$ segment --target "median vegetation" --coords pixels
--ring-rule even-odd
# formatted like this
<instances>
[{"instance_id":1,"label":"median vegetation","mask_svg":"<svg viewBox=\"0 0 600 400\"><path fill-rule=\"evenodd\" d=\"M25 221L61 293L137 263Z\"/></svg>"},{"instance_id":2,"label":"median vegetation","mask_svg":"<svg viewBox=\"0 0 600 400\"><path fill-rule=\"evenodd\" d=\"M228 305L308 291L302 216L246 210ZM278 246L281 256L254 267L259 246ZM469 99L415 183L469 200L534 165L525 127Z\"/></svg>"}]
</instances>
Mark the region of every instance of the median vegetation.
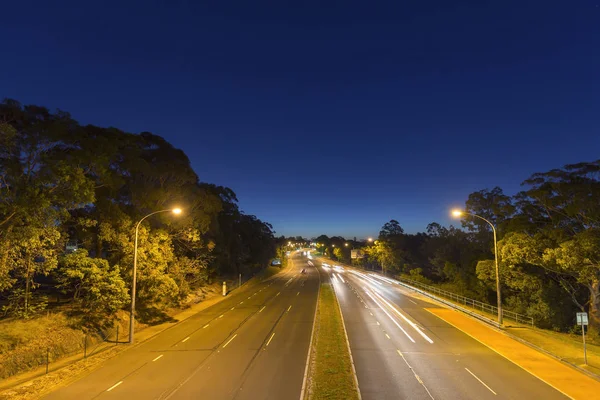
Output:
<instances>
[{"instance_id":1,"label":"median vegetation","mask_svg":"<svg viewBox=\"0 0 600 400\"><path fill-rule=\"evenodd\" d=\"M311 363L311 370L309 396L310 400L331 399L349 400L358 399L358 390L355 384L353 369L347 343L342 319L336 297L330 284L324 282L321 286L319 298L313 351Z\"/></svg>"}]
</instances>

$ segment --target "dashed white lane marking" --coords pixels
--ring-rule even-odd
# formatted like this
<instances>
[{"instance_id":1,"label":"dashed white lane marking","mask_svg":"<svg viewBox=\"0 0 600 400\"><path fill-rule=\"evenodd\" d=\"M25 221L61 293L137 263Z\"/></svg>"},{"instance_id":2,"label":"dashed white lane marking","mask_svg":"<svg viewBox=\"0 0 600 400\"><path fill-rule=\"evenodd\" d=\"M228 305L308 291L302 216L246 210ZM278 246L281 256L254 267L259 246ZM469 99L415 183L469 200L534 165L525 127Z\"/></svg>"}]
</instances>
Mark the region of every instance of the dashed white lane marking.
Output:
<instances>
[{"instance_id":1,"label":"dashed white lane marking","mask_svg":"<svg viewBox=\"0 0 600 400\"><path fill-rule=\"evenodd\" d=\"M234 310L235 308L236 307L232 307L231 310Z\"/></svg>"},{"instance_id":2,"label":"dashed white lane marking","mask_svg":"<svg viewBox=\"0 0 600 400\"><path fill-rule=\"evenodd\" d=\"M414 301L410 299L408 299L410 302L416 305L418 304Z\"/></svg>"},{"instance_id":3,"label":"dashed white lane marking","mask_svg":"<svg viewBox=\"0 0 600 400\"><path fill-rule=\"evenodd\" d=\"M385 303L398 315L403 319L410 325L427 341L431 344L433 344L433 340L428 337L416 324L411 321L394 306L389 302L380 294L376 292L372 292Z\"/></svg>"},{"instance_id":4,"label":"dashed white lane marking","mask_svg":"<svg viewBox=\"0 0 600 400\"><path fill-rule=\"evenodd\" d=\"M279 296L281 292L278 292L275 297Z\"/></svg>"},{"instance_id":5,"label":"dashed white lane marking","mask_svg":"<svg viewBox=\"0 0 600 400\"><path fill-rule=\"evenodd\" d=\"M228 340L222 347L223 348L224 348L238 335L236 334Z\"/></svg>"},{"instance_id":6,"label":"dashed white lane marking","mask_svg":"<svg viewBox=\"0 0 600 400\"><path fill-rule=\"evenodd\" d=\"M190 339L189 335L187 338L186 336L186 338L182 340L182 344L183 343Z\"/></svg>"},{"instance_id":7,"label":"dashed white lane marking","mask_svg":"<svg viewBox=\"0 0 600 400\"><path fill-rule=\"evenodd\" d=\"M119 381L119 382L107 389L107 393L108 392L112 390L123 383L123 381Z\"/></svg>"},{"instance_id":8,"label":"dashed white lane marking","mask_svg":"<svg viewBox=\"0 0 600 400\"><path fill-rule=\"evenodd\" d=\"M153 362L158 360L164 356L162 354L158 356L152 360Z\"/></svg>"},{"instance_id":9,"label":"dashed white lane marking","mask_svg":"<svg viewBox=\"0 0 600 400\"><path fill-rule=\"evenodd\" d=\"M379 321L376 321L377 325L379 326L380 325Z\"/></svg>"},{"instance_id":10,"label":"dashed white lane marking","mask_svg":"<svg viewBox=\"0 0 600 400\"><path fill-rule=\"evenodd\" d=\"M417 380L423 387L431 399L433 400L434 398L427 387L426 387L424 383L418 374L417 375L413 368L408 362L401 351L398 348L397 351L399 355L404 361L408 367L413 373L413 374Z\"/></svg>"},{"instance_id":11,"label":"dashed white lane marking","mask_svg":"<svg viewBox=\"0 0 600 400\"><path fill-rule=\"evenodd\" d=\"M478 377L472 372L467 368L465 366L465 370L468 372L484 386L491 392L495 395L497 395L498 394L494 391Z\"/></svg>"},{"instance_id":12,"label":"dashed white lane marking","mask_svg":"<svg viewBox=\"0 0 600 400\"><path fill-rule=\"evenodd\" d=\"M203 326L203 330L204 329L210 326L208 325L210 324L205 324L207 325Z\"/></svg>"},{"instance_id":13,"label":"dashed white lane marking","mask_svg":"<svg viewBox=\"0 0 600 400\"><path fill-rule=\"evenodd\" d=\"M392 339L391 338L387 333L385 334L388 339Z\"/></svg>"},{"instance_id":14,"label":"dashed white lane marking","mask_svg":"<svg viewBox=\"0 0 600 400\"><path fill-rule=\"evenodd\" d=\"M406 330L402 328L398 322L394 319L392 315L388 313L388 312L383 306L370 292L366 291L367 295L372 298L372 299L388 317L408 338L412 343L416 343L414 339L410 336Z\"/></svg>"},{"instance_id":15,"label":"dashed white lane marking","mask_svg":"<svg viewBox=\"0 0 600 400\"><path fill-rule=\"evenodd\" d=\"M286 312L289 312L292 307L292 305L290 305L287 310Z\"/></svg>"},{"instance_id":16,"label":"dashed white lane marking","mask_svg":"<svg viewBox=\"0 0 600 400\"><path fill-rule=\"evenodd\" d=\"M259 313L263 311L266 307L267 306L263 306L258 312Z\"/></svg>"},{"instance_id":17,"label":"dashed white lane marking","mask_svg":"<svg viewBox=\"0 0 600 400\"><path fill-rule=\"evenodd\" d=\"M297 296L298 296L300 292L297 292Z\"/></svg>"},{"instance_id":18,"label":"dashed white lane marking","mask_svg":"<svg viewBox=\"0 0 600 400\"><path fill-rule=\"evenodd\" d=\"M274 331L267 342L265 347L267 347L269 345L275 334L275 333Z\"/></svg>"},{"instance_id":19,"label":"dashed white lane marking","mask_svg":"<svg viewBox=\"0 0 600 400\"><path fill-rule=\"evenodd\" d=\"M222 318L224 315L225 314L221 314L218 318Z\"/></svg>"}]
</instances>

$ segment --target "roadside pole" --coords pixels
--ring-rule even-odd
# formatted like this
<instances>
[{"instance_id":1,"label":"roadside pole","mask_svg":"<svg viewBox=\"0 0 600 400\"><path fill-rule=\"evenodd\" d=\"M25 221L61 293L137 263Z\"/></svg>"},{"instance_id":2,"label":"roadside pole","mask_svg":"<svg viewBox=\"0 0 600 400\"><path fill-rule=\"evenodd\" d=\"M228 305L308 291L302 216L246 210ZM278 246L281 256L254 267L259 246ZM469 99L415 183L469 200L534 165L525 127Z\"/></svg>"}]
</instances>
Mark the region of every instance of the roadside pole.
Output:
<instances>
[{"instance_id":1,"label":"roadside pole","mask_svg":"<svg viewBox=\"0 0 600 400\"><path fill-rule=\"evenodd\" d=\"M583 349L584 351L584 361L585 365L588 365L587 358L587 352L585 334L585 328L588 324L588 314L585 312L578 312L576 315L577 321L577 325L581 326L582 330Z\"/></svg>"},{"instance_id":2,"label":"roadside pole","mask_svg":"<svg viewBox=\"0 0 600 400\"><path fill-rule=\"evenodd\" d=\"M239 281L238 288L241 287L242 281L242 276L240 272L239 277Z\"/></svg>"},{"instance_id":3,"label":"roadside pole","mask_svg":"<svg viewBox=\"0 0 600 400\"><path fill-rule=\"evenodd\" d=\"M224 296L226 296L227 292L226 285L226 281L223 281L222 290L223 297Z\"/></svg>"}]
</instances>

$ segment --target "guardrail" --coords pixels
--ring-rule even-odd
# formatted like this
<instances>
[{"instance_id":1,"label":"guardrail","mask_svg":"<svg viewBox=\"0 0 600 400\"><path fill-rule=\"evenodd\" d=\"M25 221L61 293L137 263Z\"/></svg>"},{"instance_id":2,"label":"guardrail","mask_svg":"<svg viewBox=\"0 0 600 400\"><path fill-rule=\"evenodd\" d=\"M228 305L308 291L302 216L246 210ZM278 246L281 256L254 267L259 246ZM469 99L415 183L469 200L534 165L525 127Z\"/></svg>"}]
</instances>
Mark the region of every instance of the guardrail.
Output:
<instances>
[{"instance_id":1,"label":"guardrail","mask_svg":"<svg viewBox=\"0 0 600 400\"><path fill-rule=\"evenodd\" d=\"M444 297L462 305L467 306L480 311L494 315L498 315L498 308L495 306L451 292L407 278L401 277L396 277L396 279L411 286L420 288L426 291L434 294L438 296ZM534 326L534 322L533 318L528 316L504 309L502 311L503 318L512 320L518 323Z\"/></svg>"}]
</instances>

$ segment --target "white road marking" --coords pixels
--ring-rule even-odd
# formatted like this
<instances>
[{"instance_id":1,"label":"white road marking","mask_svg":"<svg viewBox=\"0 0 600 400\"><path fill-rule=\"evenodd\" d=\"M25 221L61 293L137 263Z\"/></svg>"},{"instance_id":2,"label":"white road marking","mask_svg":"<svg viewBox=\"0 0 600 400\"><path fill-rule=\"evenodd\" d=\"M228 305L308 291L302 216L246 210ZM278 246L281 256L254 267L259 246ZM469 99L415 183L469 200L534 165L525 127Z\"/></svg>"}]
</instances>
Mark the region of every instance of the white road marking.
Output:
<instances>
[{"instance_id":1,"label":"white road marking","mask_svg":"<svg viewBox=\"0 0 600 400\"><path fill-rule=\"evenodd\" d=\"M491 392L495 395L497 395L498 394L494 391L478 377L472 372L467 368L465 366L465 370L468 372L475 378L484 386Z\"/></svg>"},{"instance_id":2,"label":"white road marking","mask_svg":"<svg viewBox=\"0 0 600 400\"><path fill-rule=\"evenodd\" d=\"M251 296L249 296L248 299L251 299Z\"/></svg>"},{"instance_id":3,"label":"white road marking","mask_svg":"<svg viewBox=\"0 0 600 400\"><path fill-rule=\"evenodd\" d=\"M238 335L236 334L228 340L222 347L223 348L224 348Z\"/></svg>"},{"instance_id":4,"label":"white road marking","mask_svg":"<svg viewBox=\"0 0 600 400\"><path fill-rule=\"evenodd\" d=\"M417 303L410 299L408 299L410 302L416 305L417 305Z\"/></svg>"},{"instance_id":5,"label":"white road marking","mask_svg":"<svg viewBox=\"0 0 600 400\"><path fill-rule=\"evenodd\" d=\"M164 356L162 354L156 357L156 358L152 360L153 362L158 360Z\"/></svg>"},{"instance_id":6,"label":"white road marking","mask_svg":"<svg viewBox=\"0 0 600 400\"><path fill-rule=\"evenodd\" d=\"M279 296L281 292L278 292L275 297Z\"/></svg>"},{"instance_id":7,"label":"white road marking","mask_svg":"<svg viewBox=\"0 0 600 400\"><path fill-rule=\"evenodd\" d=\"M369 312L371 316L373 316L372 312Z\"/></svg>"},{"instance_id":8,"label":"white road marking","mask_svg":"<svg viewBox=\"0 0 600 400\"><path fill-rule=\"evenodd\" d=\"M300 292L297 292L297 296L298 296Z\"/></svg>"},{"instance_id":9,"label":"white road marking","mask_svg":"<svg viewBox=\"0 0 600 400\"><path fill-rule=\"evenodd\" d=\"M394 306L390 303L382 296L376 292L374 292L374 294L387 304L394 312L402 318L410 325L427 341L431 344L433 344L433 340L428 337L416 324L411 321Z\"/></svg>"},{"instance_id":10,"label":"white road marking","mask_svg":"<svg viewBox=\"0 0 600 400\"><path fill-rule=\"evenodd\" d=\"M398 348L397 351L399 355L404 361L408 367L413 373L413 374L417 380L423 387L426 391L430 398L433 400L434 398L420 377L416 373L413 368L408 362L402 353Z\"/></svg>"},{"instance_id":11,"label":"white road marking","mask_svg":"<svg viewBox=\"0 0 600 400\"><path fill-rule=\"evenodd\" d=\"M345 281L341 275L337 274L336 274L338 278L343 282L341 283L345 283Z\"/></svg>"},{"instance_id":12,"label":"white road marking","mask_svg":"<svg viewBox=\"0 0 600 400\"><path fill-rule=\"evenodd\" d=\"M107 392L111 391L112 390L118 386L123 383L123 381L119 381L119 382L112 386L108 389L107 388Z\"/></svg>"},{"instance_id":13,"label":"white road marking","mask_svg":"<svg viewBox=\"0 0 600 400\"><path fill-rule=\"evenodd\" d=\"M268 341L269 342L267 342L265 347L267 347L269 345L275 334L275 332L273 332Z\"/></svg>"},{"instance_id":14,"label":"white road marking","mask_svg":"<svg viewBox=\"0 0 600 400\"><path fill-rule=\"evenodd\" d=\"M387 333L385 334L388 339L392 339L391 338Z\"/></svg>"},{"instance_id":15,"label":"white road marking","mask_svg":"<svg viewBox=\"0 0 600 400\"><path fill-rule=\"evenodd\" d=\"M222 318L224 315L225 314L221 314L218 318Z\"/></svg>"},{"instance_id":16,"label":"white road marking","mask_svg":"<svg viewBox=\"0 0 600 400\"><path fill-rule=\"evenodd\" d=\"M231 310L234 310L235 308L236 307L232 307Z\"/></svg>"},{"instance_id":17,"label":"white road marking","mask_svg":"<svg viewBox=\"0 0 600 400\"><path fill-rule=\"evenodd\" d=\"M204 329L210 326L208 325L210 324L207 324L202 328Z\"/></svg>"},{"instance_id":18,"label":"white road marking","mask_svg":"<svg viewBox=\"0 0 600 400\"><path fill-rule=\"evenodd\" d=\"M245 302L243 301L242 301L238 304L243 304Z\"/></svg>"},{"instance_id":19,"label":"white road marking","mask_svg":"<svg viewBox=\"0 0 600 400\"><path fill-rule=\"evenodd\" d=\"M266 307L267 306L263 306L258 312L259 313L263 311Z\"/></svg>"},{"instance_id":20,"label":"white road marking","mask_svg":"<svg viewBox=\"0 0 600 400\"><path fill-rule=\"evenodd\" d=\"M378 302L376 298L367 291L365 291L369 297L370 296L380 307L380 308L404 334L408 337L411 342L416 343L414 339L408 334L392 316L392 315L388 313L386 309Z\"/></svg>"},{"instance_id":21,"label":"white road marking","mask_svg":"<svg viewBox=\"0 0 600 400\"><path fill-rule=\"evenodd\" d=\"M182 339L182 343L185 342L191 338L189 336L187 337L183 340Z\"/></svg>"},{"instance_id":22,"label":"white road marking","mask_svg":"<svg viewBox=\"0 0 600 400\"><path fill-rule=\"evenodd\" d=\"M376 321L377 325L379 326L380 325L379 321Z\"/></svg>"},{"instance_id":23,"label":"white road marking","mask_svg":"<svg viewBox=\"0 0 600 400\"><path fill-rule=\"evenodd\" d=\"M292 307L292 305L290 305L287 310L286 312L289 312Z\"/></svg>"}]
</instances>

